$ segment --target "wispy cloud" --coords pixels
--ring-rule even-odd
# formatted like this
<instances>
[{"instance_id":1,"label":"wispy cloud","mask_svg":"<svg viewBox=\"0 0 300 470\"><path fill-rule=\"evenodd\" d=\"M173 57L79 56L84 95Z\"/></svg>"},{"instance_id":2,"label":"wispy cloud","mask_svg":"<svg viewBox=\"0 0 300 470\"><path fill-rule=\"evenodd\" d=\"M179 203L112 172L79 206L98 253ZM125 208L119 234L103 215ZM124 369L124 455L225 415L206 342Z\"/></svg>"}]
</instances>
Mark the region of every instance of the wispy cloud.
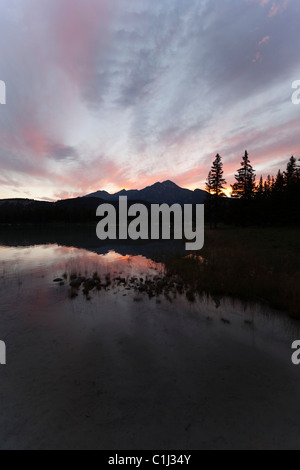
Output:
<instances>
[{"instance_id":1,"label":"wispy cloud","mask_svg":"<svg viewBox=\"0 0 300 470\"><path fill-rule=\"evenodd\" d=\"M283 13L286 9L288 5L289 0L283 0L285 1L278 2L274 2L271 7L268 15L270 18Z\"/></svg>"},{"instance_id":2,"label":"wispy cloud","mask_svg":"<svg viewBox=\"0 0 300 470\"><path fill-rule=\"evenodd\" d=\"M257 44L260 46L266 43L270 40L270 36L264 36L260 42Z\"/></svg>"}]
</instances>

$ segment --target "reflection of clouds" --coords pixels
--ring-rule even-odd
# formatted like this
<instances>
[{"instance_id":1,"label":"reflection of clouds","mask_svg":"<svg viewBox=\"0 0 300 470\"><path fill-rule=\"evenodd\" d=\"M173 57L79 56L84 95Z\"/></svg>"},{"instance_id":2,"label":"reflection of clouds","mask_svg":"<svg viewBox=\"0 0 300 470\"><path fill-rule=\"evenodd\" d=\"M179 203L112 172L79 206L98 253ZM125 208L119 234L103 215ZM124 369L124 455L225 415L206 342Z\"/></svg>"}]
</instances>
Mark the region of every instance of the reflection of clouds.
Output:
<instances>
[{"instance_id":1,"label":"reflection of clouds","mask_svg":"<svg viewBox=\"0 0 300 470\"><path fill-rule=\"evenodd\" d=\"M102 258L106 261L111 262L113 262L120 261L118 262L125 261L131 258L131 256L130 255L126 255L124 256L111 250L110 252L104 255L101 255Z\"/></svg>"},{"instance_id":2,"label":"reflection of clouds","mask_svg":"<svg viewBox=\"0 0 300 470\"><path fill-rule=\"evenodd\" d=\"M72 273L90 276L97 271L100 275L112 274L121 272L125 275L133 275L148 271L162 270L162 266L157 264L141 255L135 256L128 255L124 256L112 250L109 253L100 255L83 249L54 245L39 245L31 247L0 247L0 252L1 262L0 269L2 269L6 276L12 276L17 273L23 274L39 271L44 274L48 272L49 276L62 276L65 272L70 275Z\"/></svg>"}]
</instances>

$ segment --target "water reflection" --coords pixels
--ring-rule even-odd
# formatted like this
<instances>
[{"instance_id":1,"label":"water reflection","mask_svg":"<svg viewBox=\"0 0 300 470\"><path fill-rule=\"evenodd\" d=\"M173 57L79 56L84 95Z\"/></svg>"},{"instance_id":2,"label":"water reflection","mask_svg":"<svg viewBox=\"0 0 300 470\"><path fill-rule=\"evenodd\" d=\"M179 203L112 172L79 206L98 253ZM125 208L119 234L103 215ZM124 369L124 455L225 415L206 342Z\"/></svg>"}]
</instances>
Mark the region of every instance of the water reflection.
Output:
<instances>
[{"instance_id":1,"label":"water reflection","mask_svg":"<svg viewBox=\"0 0 300 470\"><path fill-rule=\"evenodd\" d=\"M78 231L75 239L72 232L29 234L6 230L0 237L0 339L7 342L8 365L0 370L0 392L2 408L0 430L0 448L140 449L250 448L299 448L296 417L299 411L299 369L291 364L291 344L299 336L299 326L286 317L259 305L250 305L224 298L197 297L193 303L189 302L184 292L173 291L149 298L145 291L127 290L120 278L152 278L164 276L164 267L150 259L158 246L99 246L99 241ZM93 289L89 302L81 291L75 299L68 298L70 273L91 277L95 271L104 279L109 273L112 281L110 286L101 290ZM61 286L53 282L54 277L68 275Z\"/></svg>"},{"instance_id":2,"label":"water reflection","mask_svg":"<svg viewBox=\"0 0 300 470\"><path fill-rule=\"evenodd\" d=\"M100 244L90 229L82 228L77 231L75 238L69 228L51 232L42 230L38 233L29 227L22 239L22 230L15 229L2 232L0 239L0 271L1 287L0 307L7 310L13 303L26 302L33 310L41 308L41 304L46 305L58 301L64 301L75 296L70 296L70 281L80 276L91 280L96 273L103 288L93 289L87 300L102 301L104 296L121 296L121 303L125 301L125 296L134 301L145 301L163 305L173 310L172 304L186 312L191 312L209 322L216 318L225 326L231 326L237 322L253 330L259 328L275 333L282 337L298 331L298 324L291 320L284 314L279 313L259 304L250 304L219 296L204 296L194 295L192 300L185 289L175 277L165 281L165 273L164 264L155 262L151 257L155 254L164 252L165 248L174 251L182 249L182 244L161 242L136 245L117 245L114 250L110 244ZM40 244L40 241L55 240L74 241L71 246L61 245L54 243ZM85 299L83 295L75 302L88 311L91 306L83 304ZM81 294L85 292L83 283L77 291ZM52 282L56 278L61 278L60 284ZM83 248L75 247L75 244L87 247ZM108 278L110 282L105 286Z\"/></svg>"},{"instance_id":3,"label":"water reflection","mask_svg":"<svg viewBox=\"0 0 300 470\"><path fill-rule=\"evenodd\" d=\"M141 255L149 258L156 254L172 252L177 252L181 253L185 252L185 247L183 242L179 240L175 241L133 241L101 241L97 238L94 226L62 226L54 227L50 225L49 227L21 227L17 228L7 227L2 227L0 231L0 246L20 247L53 245L80 248L100 254L106 254L112 251L115 251L123 256L130 255Z\"/></svg>"}]
</instances>

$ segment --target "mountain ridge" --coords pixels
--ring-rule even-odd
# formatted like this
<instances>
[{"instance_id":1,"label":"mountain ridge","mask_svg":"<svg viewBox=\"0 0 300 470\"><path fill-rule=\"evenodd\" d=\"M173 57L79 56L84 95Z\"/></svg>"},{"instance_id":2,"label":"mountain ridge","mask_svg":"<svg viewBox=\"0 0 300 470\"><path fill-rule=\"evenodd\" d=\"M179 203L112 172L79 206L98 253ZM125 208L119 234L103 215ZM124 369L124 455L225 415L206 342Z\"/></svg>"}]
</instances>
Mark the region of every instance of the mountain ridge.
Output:
<instances>
[{"instance_id":1,"label":"mountain ridge","mask_svg":"<svg viewBox=\"0 0 300 470\"><path fill-rule=\"evenodd\" d=\"M207 196L207 192L200 189L190 190L179 186L170 180L167 180L162 182L157 182L140 190L134 189L129 190L123 189L122 190L112 194L102 190L99 190L82 197L92 197L106 200L107 201L117 201L120 196L127 196L129 201L138 200L153 203L161 203L172 204L176 203L183 204L192 203L192 204L204 202Z\"/></svg>"}]
</instances>

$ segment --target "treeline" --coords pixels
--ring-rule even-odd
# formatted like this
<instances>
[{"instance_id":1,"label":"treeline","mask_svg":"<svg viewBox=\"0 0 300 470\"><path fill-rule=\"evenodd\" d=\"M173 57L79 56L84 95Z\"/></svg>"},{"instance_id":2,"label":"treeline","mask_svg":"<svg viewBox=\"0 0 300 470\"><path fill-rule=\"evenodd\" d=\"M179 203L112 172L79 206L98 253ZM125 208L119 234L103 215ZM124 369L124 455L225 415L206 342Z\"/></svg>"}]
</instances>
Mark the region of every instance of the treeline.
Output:
<instances>
[{"instance_id":1,"label":"treeline","mask_svg":"<svg viewBox=\"0 0 300 470\"><path fill-rule=\"evenodd\" d=\"M25 224L36 225L43 225L48 223L67 224L94 224L100 220L96 216L96 211L99 205L107 203L105 200L93 197L85 197L65 200L61 200L56 202L47 202L21 199L17 200L2 200L0 206L0 224L6 224L21 225ZM128 207L136 203L141 202L149 208L150 203L139 201L128 201ZM108 203L113 205L118 215L119 206L118 201L112 201Z\"/></svg>"},{"instance_id":2,"label":"treeline","mask_svg":"<svg viewBox=\"0 0 300 470\"><path fill-rule=\"evenodd\" d=\"M0 209L0 224L45 224L51 222L62 224L65 223L85 223L94 222L95 220L96 209L101 202L101 201L94 198L80 198L76 199L55 202L57 203L21 200L2 202Z\"/></svg>"},{"instance_id":3,"label":"treeline","mask_svg":"<svg viewBox=\"0 0 300 470\"><path fill-rule=\"evenodd\" d=\"M242 225L258 224L263 225L300 225L300 167L295 157L293 155L287 163L286 170L282 172L279 169L275 177L270 175L264 181L262 175L257 183L256 181L256 175L249 159L248 151L245 151L240 167L235 175L235 183L231 185L232 193L230 201L224 198L224 189L226 182L223 176L223 163L219 154L217 154L213 163L207 179L206 188L209 194L208 205L208 216L211 226L216 227L218 222L228 223Z\"/></svg>"}]
</instances>

